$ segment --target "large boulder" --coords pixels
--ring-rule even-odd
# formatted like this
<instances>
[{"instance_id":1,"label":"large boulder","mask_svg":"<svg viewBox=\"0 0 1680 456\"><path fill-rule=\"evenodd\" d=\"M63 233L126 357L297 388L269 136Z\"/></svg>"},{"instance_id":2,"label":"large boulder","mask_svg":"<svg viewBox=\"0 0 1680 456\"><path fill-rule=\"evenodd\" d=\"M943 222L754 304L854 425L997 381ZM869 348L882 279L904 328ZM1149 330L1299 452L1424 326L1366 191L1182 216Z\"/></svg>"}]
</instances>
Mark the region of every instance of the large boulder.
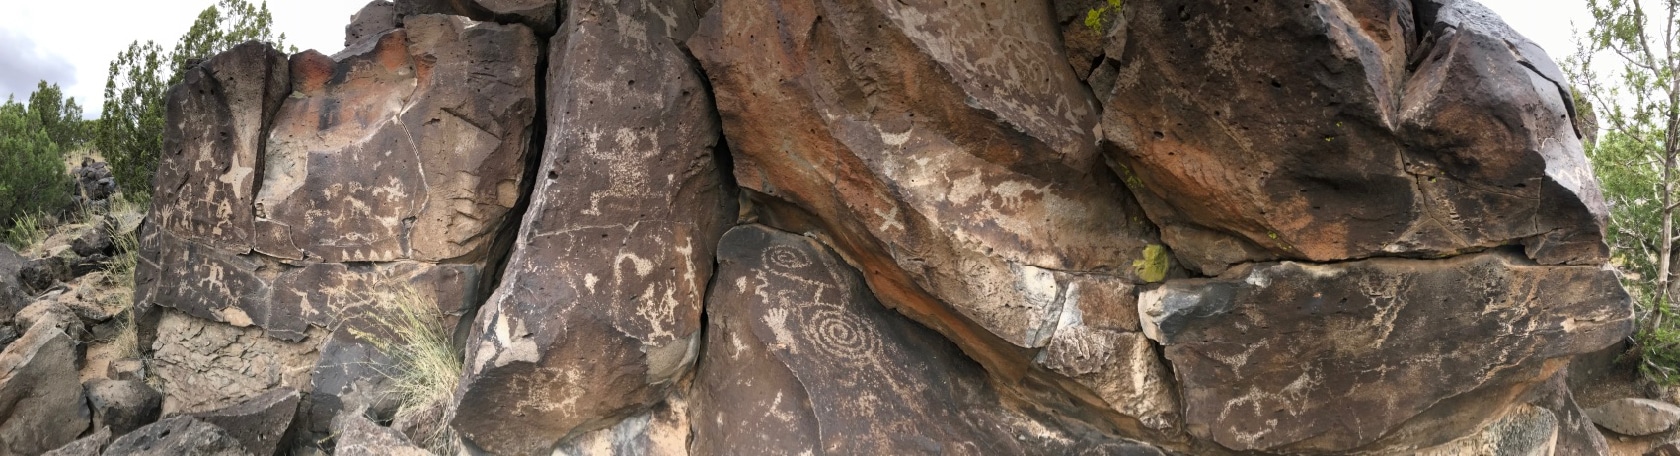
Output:
<instances>
[{"instance_id":1,"label":"large boulder","mask_svg":"<svg viewBox=\"0 0 1680 456\"><path fill-rule=\"evenodd\" d=\"M866 289L860 273L813 239L754 225L734 228L720 240L717 284L708 302L708 346L719 348L707 351L695 380L696 414L693 448L703 454L906 454L928 452L956 454L1162 454L1155 448L1099 434L1070 422L1044 418L1006 407L980 368L941 336L883 307Z\"/></svg>"},{"instance_id":2,"label":"large boulder","mask_svg":"<svg viewBox=\"0 0 1680 456\"><path fill-rule=\"evenodd\" d=\"M753 205L750 218L775 228L821 236L860 268L878 300L949 337L1007 386L1051 404L1078 403L1064 411L1125 409L1106 417L1131 435L1174 434L1170 395L1142 390L1163 372L1155 357L1135 358L1145 346L1132 330L1106 323L1083 335L1059 331L1070 304L1125 313L1132 303L1127 287L1168 277L1175 272L1171 253L1157 244L1155 230L1099 153L1099 106L1068 64L1056 16L1043 2L803 2L720 0L688 43L710 79L733 158L734 176ZM1104 355L1080 359L1082 349L1101 350ZM1137 385L1120 385L1117 379L1135 375ZM1059 333L1072 337L1050 349Z\"/></svg>"},{"instance_id":3,"label":"large boulder","mask_svg":"<svg viewBox=\"0 0 1680 456\"><path fill-rule=\"evenodd\" d=\"M1180 259L1211 275L1237 263L1278 259L1336 261L1388 255L1445 256L1520 242L1530 257L1544 264L1598 264L1606 261L1604 202L1571 121L1571 99L1561 73L1545 54L1474 1L1401 2L1376 0L1341 0L1298 3L1262 2L1237 8L1222 4L1177 0L1127 1L1123 31L1110 37L1106 59L1116 77L1104 98L1103 137L1119 146L1110 154Z\"/></svg>"},{"instance_id":4,"label":"large boulder","mask_svg":"<svg viewBox=\"0 0 1680 456\"><path fill-rule=\"evenodd\" d=\"M192 414L193 417L226 430L230 436L239 441L246 452L257 455L267 455L278 454L285 437L292 428L293 419L298 409L300 394L297 390L289 388L278 388L252 398L235 405L211 411Z\"/></svg>"},{"instance_id":5,"label":"large boulder","mask_svg":"<svg viewBox=\"0 0 1680 456\"><path fill-rule=\"evenodd\" d=\"M40 454L72 442L90 426L89 414L81 384L75 380L78 376L76 342L50 320L32 324L24 336L0 351L0 456L26 456Z\"/></svg>"},{"instance_id":6,"label":"large boulder","mask_svg":"<svg viewBox=\"0 0 1680 456\"><path fill-rule=\"evenodd\" d=\"M543 454L564 436L605 427L660 402L674 381L687 372L698 350L702 300L711 277L715 241L735 218L734 200L714 153L720 134L703 76L677 43L697 20L682 2L620 1L572 1L569 25L550 42L549 129L539 178L500 285L484 307L473 330L459 406L453 422L465 438L494 453ZM525 416L529 419L503 421L504 416Z\"/></svg>"},{"instance_id":7,"label":"large boulder","mask_svg":"<svg viewBox=\"0 0 1680 456\"><path fill-rule=\"evenodd\" d=\"M1453 427L1500 409L1475 400L1512 385L1536 381L1545 361L1595 351L1618 341L1632 331L1632 305L1615 272L1597 267L1541 267L1515 253L1497 252L1462 256L1439 261L1380 259L1330 265L1285 262L1241 266L1217 278L1173 281L1143 293L1139 303L1144 332L1163 345L1181 387L1189 432L1238 451L1342 452L1370 445L1414 418L1442 422L1434 435L1462 436L1475 430Z\"/></svg>"},{"instance_id":8,"label":"large boulder","mask_svg":"<svg viewBox=\"0 0 1680 456\"><path fill-rule=\"evenodd\" d=\"M261 456L244 451L239 441L230 436L224 429L196 419L182 416L166 419L143 427L119 438L109 444L103 454L107 456Z\"/></svg>"}]
</instances>

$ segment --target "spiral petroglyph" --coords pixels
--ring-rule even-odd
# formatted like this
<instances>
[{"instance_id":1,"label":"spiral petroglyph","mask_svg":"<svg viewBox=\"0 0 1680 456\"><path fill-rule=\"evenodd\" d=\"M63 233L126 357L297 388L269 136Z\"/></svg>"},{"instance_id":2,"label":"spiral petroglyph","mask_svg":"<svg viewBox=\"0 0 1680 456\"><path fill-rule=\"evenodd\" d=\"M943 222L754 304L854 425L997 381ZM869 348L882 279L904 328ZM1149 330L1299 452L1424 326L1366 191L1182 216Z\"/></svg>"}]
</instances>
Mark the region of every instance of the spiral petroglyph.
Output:
<instances>
[{"instance_id":1,"label":"spiral petroglyph","mask_svg":"<svg viewBox=\"0 0 1680 456\"><path fill-rule=\"evenodd\" d=\"M812 265L808 255L795 249L777 246L765 251L763 261L766 263L782 268L800 268Z\"/></svg>"},{"instance_id":2,"label":"spiral petroglyph","mask_svg":"<svg viewBox=\"0 0 1680 456\"><path fill-rule=\"evenodd\" d=\"M804 332L809 340L822 352L838 359L853 362L865 362L871 359L878 353L880 346L880 336L868 321L837 308L826 306L817 306L804 310Z\"/></svg>"}]
</instances>

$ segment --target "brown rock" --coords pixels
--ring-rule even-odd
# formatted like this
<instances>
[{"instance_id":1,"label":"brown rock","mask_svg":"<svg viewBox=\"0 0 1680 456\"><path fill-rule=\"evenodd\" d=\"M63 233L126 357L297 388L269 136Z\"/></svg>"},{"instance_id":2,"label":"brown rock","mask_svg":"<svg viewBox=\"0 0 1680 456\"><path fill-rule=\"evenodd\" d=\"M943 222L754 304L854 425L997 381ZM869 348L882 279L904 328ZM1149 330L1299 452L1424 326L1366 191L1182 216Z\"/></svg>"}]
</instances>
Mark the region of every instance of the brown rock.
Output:
<instances>
[{"instance_id":1,"label":"brown rock","mask_svg":"<svg viewBox=\"0 0 1680 456\"><path fill-rule=\"evenodd\" d=\"M484 257L491 235L517 200L534 109L536 44L529 30L521 26L478 23L449 15L406 18L403 29L387 32L331 57L307 51L292 58L291 75L296 92L278 111L269 141L262 187L255 199L258 251L279 258L320 260L325 262L415 260L465 262Z\"/></svg>"},{"instance_id":2,"label":"brown rock","mask_svg":"<svg viewBox=\"0 0 1680 456\"><path fill-rule=\"evenodd\" d=\"M166 419L141 428L117 439L106 448L104 456L231 456L252 455L240 446L240 442L232 437L222 428L185 416Z\"/></svg>"},{"instance_id":3,"label":"brown rock","mask_svg":"<svg viewBox=\"0 0 1680 456\"><path fill-rule=\"evenodd\" d=\"M366 39L379 36L391 30L398 28L395 5L390 0L372 0L350 17L350 22L345 28L345 47L350 47Z\"/></svg>"},{"instance_id":4,"label":"brown rock","mask_svg":"<svg viewBox=\"0 0 1680 456\"><path fill-rule=\"evenodd\" d=\"M275 455L292 425L293 418L297 411L300 395L297 390L289 388L279 388L254 397L235 405L207 412L191 414L194 418L227 430L229 435L240 442L246 452L256 455Z\"/></svg>"},{"instance_id":5,"label":"brown rock","mask_svg":"<svg viewBox=\"0 0 1680 456\"><path fill-rule=\"evenodd\" d=\"M539 179L502 281L478 318L467 358L468 371L453 424L466 439L495 454L544 454L563 437L609 426L662 400L671 383L688 370L698 349L701 305L711 273L714 244L737 212L713 152L718 140L717 122L701 72L672 38L696 19L691 16L662 17L664 8L687 9L669 2L619 2L573 1L568 28L551 42L549 137ZM509 415L528 419L500 420Z\"/></svg>"},{"instance_id":6,"label":"brown rock","mask_svg":"<svg viewBox=\"0 0 1680 456\"><path fill-rule=\"evenodd\" d=\"M1353 1L1254 4L1238 8L1184 1L1135 1L1126 3L1126 37L1110 40L1119 78L1105 98L1104 137L1119 146L1111 155L1167 241L1185 262L1213 275L1236 263L1281 259L1333 261L1384 255L1441 256L1521 242L1541 264L1601 264L1608 256L1602 240L1606 209L1570 120L1570 101L1560 95L1561 74L1544 54L1475 2L1461 1L1415 15L1407 2Z\"/></svg>"},{"instance_id":7,"label":"brown rock","mask_svg":"<svg viewBox=\"0 0 1680 456\"><path fill-rule=\"evenodd\" d=\"M151 367L164 397L164 412L166 416L209 411L233 405L280 387L307 390L311 374L320 357L316 347L310 341L288 342L268 337L259 328L240 328L192 317L169 310L159 317Z\"/></svg>"},{"instance_id":8,"label":"brown rock","mask_svg":"<svg viewBox=\"0 0 1680 456\"><path fill-rule=\"evenodd\" d=\"M1560 430L1558 419L1546 409L1525 405L1521 405L1514 411L1476 433L1444 445L1406 454L1422 456L1497 455L1525 455L1586 454L1590 453L1559 453L1558 443Z\"/></svg>"},{"instance_id":9,"label":"brown rock","mask_svg":"<svg viewBox=\"0 0 1680 456\"><path fill-rule=\"evenodd\" d=\"M101 427L99 430L88 436L84 437L62 447L46 452L41 456L99 456L106 446L112 442L113 438L112 431L107 427Z\"/></svg>"},{"instance_id":10,"label":"brown rock","mask_svg":"<svg viewBox=\"0 0 1680 456\"><path fill-rule=\"evenodd\" d=\"M1664 402L1638 398L1625 398L1585 410L1592 422L1619 434L1631 436L1642 436L1656 434L1672 429L1680 417L1680 407Z\"/></svg>"},{"instance_id":11,"label":"brown rock","mask_svg":"<svg viewBox=\"0 0 1680 456\"><path fill-rule=\"evenodd\" d=\"M1511 253L1486 253L1436 261L1381 259L1333 265L1267 264L1238 267L1219 278L1173 281L1140 297L1144 331L1163 345L1181 386L1189 432L1235 450L1342 452L1372 443L1400 425L1431 410L1446 410L1459 419L1498 411L1487 407L1452 407L1473 391L1529 379L1545 360L1591 352L1616 342L1632 332L1631 302L1613 272L1595 267L1541 267ZM1441 436L1464 435L1473 430L1445 428L1433 432Z\"/></svg>"},{"instance_id":12,"label":"brown rock","mask_svg":"<svg viewBox=\"0 0 1680 456\"><path fill-rule=\"evenodd\" d=\"M935 333L880 306L865 287L859 272L842 263L836 255L811 239L754 225L733 228L720 242L718 276L708 302L708 350L695 381L694 450L703 454L799 454L803 452L857 454L1075 454L1162 454L1153 448L1098 433L1077 424L1025 414L1004 406L979 367Z\"/></svg>"},{"instance_id":13,"label":"brown rock","mask_svg":"<svg viewBox=\"0 0 1680 456\"><path fill-rule=\"evenodd\" d=\"M692 418L689 414L687 401L679 397L673 397L651 409L622 420L611 427L590 432L573 438L556 448L553 456L689 456L688 444L692 433Z\"/></svg>"},{"instance_id":14,"label":"brown rock","mask_svg":"<svg viewBox=\"0 0 1680 456\"><path fill-rule=\"evenodd\" d=\"M159 419L162 409L162 395L157 391L140 380L124 380L94 379L84 385L95 428L105 429L120 436Z\"/></svg>"},{"instance_id":15,"label":"brown rock","mask_svg":"<svg viewBox=\"0 0 1680 456\"><path fill-rule=\"evenodd\" d=\"M883 303L942 333L1009 386L1026 377L1057 377L1039 383L1062 384L1062 378L1033 366L1033 353L1050 344L1074 281L1099 276L1125 285L1143 282L1133 269L1155 237L1154 230L1101 158L1096 135L1100 110L1068 63L1057 18L1044 2L801 2L722 0L709 12L689 45L709 75L733 157L734 175L754 204L751 215L760 223L824 238L864 271L869 286ZM1097 394L1076 394L1093 410L1111 407ZM1093 372L1084 388L1118 391ZM1061 395L1046 388L1027 388L1033 394ZM1152 403L1149 422L1163 423ZM1146 426L1118 423L1135 431Z\"/></svg>"},{"instance_id":16,"label":"brown rock","mask_svg":"<svg viewBox=\"0 0 1680 456\"><path fill-rule=\"evenodd\" d=\"M339 423L335 425L337 437L337 441L334 453L339 456L428 456L432 453L413 444L399 432L379 425L359 415L346 415L339 418Z\"/></svg>"},{"instance_id":17,"label":"brown rock","mask_svg":"<svg viewBox=\"0 0 1680 456\"><path fill-rule=\"evenodd\" d=\"M34 325L19 339L0 351L0 455L9 456L37 455L73 442L89 425L89 415L81 384L75 381L78 375L75 342L60 329L49 323Z\"/></svg>"},{"instance_id":18,"label":"brown rock","mask_svg":"<svg viewBox=\"0 0 1680 456\"><path fill-rule=\"evenodd\" d=\"M252 199L262 169L268 128L276 110L292 91L284 54L262 43L253 41L238 45L186 71L181 83L172 87L166 97L171 122L165 122L163 148L154 185L152 210L149 223L189 241L236 254L248 253L254 241Z\"/></svg>"}]
</instances>

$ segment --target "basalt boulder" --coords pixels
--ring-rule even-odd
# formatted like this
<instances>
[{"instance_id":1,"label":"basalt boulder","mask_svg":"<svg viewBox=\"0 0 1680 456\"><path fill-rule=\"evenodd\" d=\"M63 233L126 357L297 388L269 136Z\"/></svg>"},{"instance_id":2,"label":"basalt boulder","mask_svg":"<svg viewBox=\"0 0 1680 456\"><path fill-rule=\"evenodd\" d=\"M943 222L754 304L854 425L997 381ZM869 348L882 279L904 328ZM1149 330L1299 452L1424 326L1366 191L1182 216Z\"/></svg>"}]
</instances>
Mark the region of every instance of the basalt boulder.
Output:
<instances>
[{"instance_id":1,"label":"basalt boulder","mask_svg":"<svg viewBox=\"0 0 1680 456\"><path fill-rule=\"evenodd\" d=\"M1340 452L1388 444L1378 440L1395 433L1406 444L1415 432L1395 432L1419 416L1417 425L1440 426L1428 434L1453 437L1475 431L1458 427L1478 414L1496 413L1502 400L1480 401L1526 390L1523 384L1540 381L1545 362L1600 350L1632 332L1632 306L1615 272L1597 267L1540 266L1514 252L1494 252L1434 261L1383 259L1328 265L1312 265L1292 262L1245 265L1216 278L1173 281L1143 293L1139 304L1144 332L1160 343L1179 380L1188 432L1232 449L1293 452Z\"/></svg>"},{"instance_id":2,"label":"basalt boulder","mask_svg":"<svg viewBox=\"0 0 1680 456\"><path fill-rule=\"evenodd\" d=\"M1127 1L1124 17L1106 43L1105 71L1113 72L1111 88L1103 93L1103 138L1117 146L1108 153L1180 259L1213 276L1233 264L1280 259L1338 261L1380 256L1436 257L1473 252L1504 245L1524 245L1528 256L1543 264L1587 265L1604 263L1606 207L1573 125L1572 99L1561 72L1541 50L1474 1L1403 2L1380 0L1339 0L1298 3L1264 2L1241 5L1173 0Z\"/></svg>"},{"instance_id":3,"label":"basalt boulder","mask_svg":"<svg viewBox=\"0 0 1680 456\"><path fill-rule=\"evenodd\" d=\"M702 454L903 454L929 452L948 454L1163 454L1153 447L1089 432L1078 425L1011 409L1003 404L981 368L936 333L885 308L869 294L860 273L813 239L749 224L731 230L720 242L718 276L708 304L708 350L695 380L694 449Z\"/></svg>"},{"instance_id":4,"label":"basalt boulder","mask_svg":"<svg viewBox=\"0 0 1680 456\"><path fill-rule=\"evenodd\" d=\"M715 242L735 217L734 198L717 158L718 123L703 75L678 44L697 21L686 2L616 1L573 1L565 28L550 43L548 138L531 201L500 285L481 311L469 342L468 371L453 424L465 438L492 452L511 454L545 453L565 436L602 428L660 402L673 383L687 371L698 351L702 301L711 276ZM503 416L525 416L529 419L502 421Z\"/></svg>"},{"instance_id":5,"label":"basalt boulder","mask_svg":"<svg viewBox=\"0 0 1680 456\"><path fill-rule=\"evenodd\" d=\"M1141 338L1107 331L1051 349L1073 292L1087 291L1083 305L1123 311L1133 304L1126 288L1177 273L1170 250L1160 247L1154 228L1099 152L1100 106L1067 62L1057 18L1044 2L802 2L723 0L716 3L688 45L708 74L733 159L733 174L750 203L747 220L822 238L862 270L869 287L881 302L944 334L1010 388L1024 382L1060 386L1021 388L1023 395L1072 396L1088 410L1113 410L1110 402L1139 404L1105 418L1135 434L1170 432L1175 408L1149 390L1134 394L1111 380L1136 373L1141 380L1162 373L1155 358L1138 359ZM1102 359L1070 360L1071 344L1103 351Z\"/></svg>"}]
</instances>

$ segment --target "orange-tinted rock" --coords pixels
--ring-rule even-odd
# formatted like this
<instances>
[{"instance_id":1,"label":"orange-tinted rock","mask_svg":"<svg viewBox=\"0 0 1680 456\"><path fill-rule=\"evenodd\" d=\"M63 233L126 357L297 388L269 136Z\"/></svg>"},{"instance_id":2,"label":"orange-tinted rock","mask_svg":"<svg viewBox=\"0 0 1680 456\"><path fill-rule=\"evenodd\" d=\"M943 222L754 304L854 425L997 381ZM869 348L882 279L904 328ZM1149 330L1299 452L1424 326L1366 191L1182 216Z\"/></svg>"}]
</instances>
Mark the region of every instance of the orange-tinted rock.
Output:
<instances>
[{"instance_id":1,"label":"orange-tinted rock","mask_svg":"<svg viewBox=\"0 0 1680 456\"><path fill-rule=\"evenodd\" d=\"M270 138L262 188L255 200L258 230L263 231L257 250L274 257L323 261L468 260L484 257L492 236L518 197L535 102L536 42L525 27L472 22L463 18L433 15L408 18L405 27L343 51L335 59L309 51L293 57L292 70L296 94L280 109Z\"/></svg>"},{"instance_id":2,"label":"orange-tinted rock","mask_svg":"<svg viewBox=\"0 0 1680 456\"><path fill-rule=\"evenodd\" d=\"M1050 8L1035 2L805 2L722 0L710 11L689 45L710 78L734 160L734 176L755 203L752 214L758 222L823 238L862 268L869 286L883 303L946 335L1007 384L1046 373L1032 361L1054 336L1074 280L1091 275L1123 286L1140 282L1133 267L1156 237L1153 228L1099 155L1096 136L1100 110L1068 64L1060 45L1061 29ZM1103 304L1121 308L1130 304L1123 299Z\"/></svg>"},{"instance_id":3,"label":"orange-tinted rock","mask_svg":"<svg viewBox=\"0 0 1680 456\"><path fill-rule=\"evenodd\" d=\"M1111 39L1107 59L1116 76L1105 100L1104 138L1120 146L1111 154L1180 259L1212 275L1236 263L1277 259L1336 261L1379 256L1444 256L1515 244L1527 245L1529 256L1544 264L1596 264L1605 261L1605 207L1572 125L1560 74L1544 53L1475 2L1462 1L1437 11L1414 11L1409 2L1371 0L1227 5L1175 0L1127 2L1123 35Z\"/></svg>"},{"instance_id":4,"label":"orange-tinted rock","mask_svg":"<svg viewBox=\"0 0 1680 456\"><path fill-rule=\"evenodd\" d=\"M688 8L668 2L636 1L611 2L573 1L566 27L551 42L548 138L538 181L501 283L481 311L468 346L468 369L454 423L464 438L489 451L502 454L546 454L561 438L605 427L662 401L673 382L687 372L699 347L701 308L711 274L715 242L735 217L734 197L713 153L720 134L702 74L675 41L693 28L696 17L666 14Z\"/></svg>"}]
</instances>

